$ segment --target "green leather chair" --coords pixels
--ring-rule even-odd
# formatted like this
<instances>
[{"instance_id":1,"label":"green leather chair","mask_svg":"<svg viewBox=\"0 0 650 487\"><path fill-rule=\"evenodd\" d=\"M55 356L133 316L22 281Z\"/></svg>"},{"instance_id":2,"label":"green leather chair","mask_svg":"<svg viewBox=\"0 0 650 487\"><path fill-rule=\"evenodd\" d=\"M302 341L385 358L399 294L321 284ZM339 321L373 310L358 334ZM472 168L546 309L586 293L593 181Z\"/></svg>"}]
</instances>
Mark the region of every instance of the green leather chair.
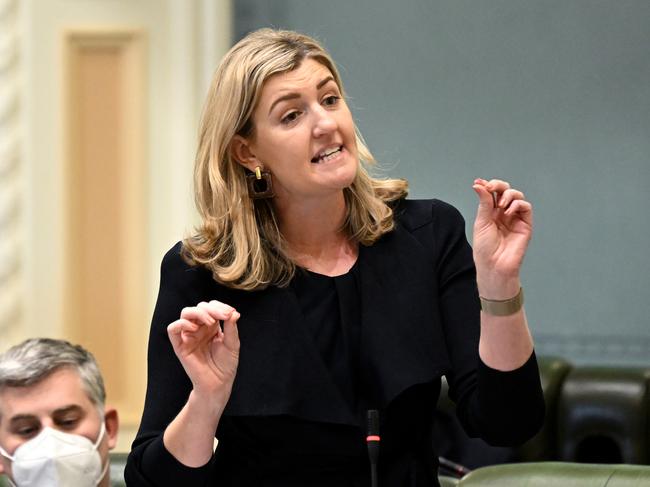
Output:
<instances>
[{"instance_id":1,"label":"green leather chair","mask_svg":"<svg viewBox=\"0 0 650 487\"><path fill-rule=\"evenodd\" d=\"M579 367L571 371L565 380L559 406L558 421L559 459L572 462L650 464L650 439L648 435L650 428L650 368Z\"/></svg>"},{"instance_id":2,"label":"green leather chair","mask_svg":"<svg viewBox=\"0 0 650 487\"><path fill-rule=\"evenodd\" d=\"M600 487L650 487L650 466L626 465L603 465L550 462L510 464L485 467L475 470L460 480L443 476L439 478L441 487ZM123 453L111 454L111 471L112 487L126 487L122 474L127 454ZM8 487L8 483L0 475L0 487Z\"/></svg>"},{"instance_id":3,"label":"green leather chair","mask_svg":"<svg viewBox=\"0 0 650 487\"><path fill-rule=\"evenodd\" d=\"M628 465L607 465L554 462L540 462L534 463L507 464L485 467L472 471L460 480L456 487L606 487L650 487L650 466Z\"/></svg>"},{"instance_id":4,"label":"green leather chair","mask_svg":"<svg viewBox=\"0 0 650 487\"><path fill-rule=\"evenodd\" d=\"M459 479L451 477L445 476L439 476L439 479L440 487L457 487L458 485Z\"/></svg>"}]
</instances>

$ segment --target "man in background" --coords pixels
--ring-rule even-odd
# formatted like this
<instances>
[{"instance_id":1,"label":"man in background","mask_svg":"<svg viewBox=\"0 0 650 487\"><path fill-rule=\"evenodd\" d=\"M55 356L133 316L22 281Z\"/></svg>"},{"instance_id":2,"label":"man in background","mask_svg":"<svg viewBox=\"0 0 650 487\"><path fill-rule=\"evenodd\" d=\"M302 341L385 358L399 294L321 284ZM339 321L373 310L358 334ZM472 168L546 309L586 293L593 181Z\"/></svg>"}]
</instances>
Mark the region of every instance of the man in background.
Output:
<instances>
[{"instance_id":1,"label":"man in background","mask_svg":"<svg viewBox=\"0 0 650 487\"><path fill-rule=\"evenodd\" d=\"M38 338L27 340L11 348L0 356L0 474L4 473L17 487L45 486L106 487L110 486L108 452L117 444L118 416L115 409L105 407L105 390L102 377L94 356L80 346L61 340Z\"/></svg>"}]
</instances>

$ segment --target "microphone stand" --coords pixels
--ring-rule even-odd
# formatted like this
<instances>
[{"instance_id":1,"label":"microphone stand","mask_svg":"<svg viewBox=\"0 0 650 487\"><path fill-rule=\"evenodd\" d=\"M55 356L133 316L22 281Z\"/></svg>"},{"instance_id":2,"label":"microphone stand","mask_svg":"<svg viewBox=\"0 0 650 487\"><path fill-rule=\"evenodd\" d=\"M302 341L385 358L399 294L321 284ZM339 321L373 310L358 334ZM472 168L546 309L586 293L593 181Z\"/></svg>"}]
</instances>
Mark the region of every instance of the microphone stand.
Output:
<instances>
[{"instance_id":1,"label":"microphone stand","mask_svg":"<svg viewBox=\"0 0 650 487\"><path fill-rule=\"evenodd\" d=\"M378 461L380 440L379 431L379 414L378 410L367 410L367 437L366 439L370 463L371 477L371 487L378 487L377 465Z\"/></svg>"}]
</instances>

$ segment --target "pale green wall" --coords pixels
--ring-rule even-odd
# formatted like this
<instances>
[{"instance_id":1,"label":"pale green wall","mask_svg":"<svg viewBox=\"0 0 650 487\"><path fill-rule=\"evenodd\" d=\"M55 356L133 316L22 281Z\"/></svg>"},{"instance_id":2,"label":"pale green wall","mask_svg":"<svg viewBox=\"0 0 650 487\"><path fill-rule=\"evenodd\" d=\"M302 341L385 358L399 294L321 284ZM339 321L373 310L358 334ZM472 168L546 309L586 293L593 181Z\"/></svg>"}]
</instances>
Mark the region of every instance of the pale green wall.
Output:
<instances>
[{"instance_id":1,"label":"pale green wall","mask_svg":"<svg viewBox=\"0 0 650 487\"><path fill-rule=\"evenodd\" d=\"M471 183L474 177L503 177L523 189L536 208L536 231L524 270L528 313L539 353L564 355L580 363L650 364L650 259L647 254L650 232L648 215L650 172L650 2L646 0L488 0L405 1L371 0L285 1L241 0L235 3L235 33L267 25L304 31L322 39L340 66L356 119L370 147L391 175L409 178L413 197L438 197L456 205L470 221L476 208Z\"/></svg>"}]
</instances>

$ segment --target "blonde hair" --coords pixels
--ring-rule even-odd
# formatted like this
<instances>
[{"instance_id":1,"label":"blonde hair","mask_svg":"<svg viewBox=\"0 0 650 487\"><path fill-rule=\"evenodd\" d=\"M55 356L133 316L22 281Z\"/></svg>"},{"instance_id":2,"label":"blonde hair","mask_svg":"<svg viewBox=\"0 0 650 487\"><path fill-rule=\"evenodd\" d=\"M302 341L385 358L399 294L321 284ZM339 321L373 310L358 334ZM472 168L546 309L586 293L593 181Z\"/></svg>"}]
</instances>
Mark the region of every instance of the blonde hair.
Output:
<instances>
[{"instance_id":1,"label":"blonde hair","mask_svg":"<svg viewBox=\"0 0 650 487\"><path fill-rule=\"evenodd\" d=\"M235 135L248 136L253 132L252 118L264 84L271 76L297 69L305 58L314 59L329 69L343 95L341 78L331 57L317 41L305 35L290 31L262 29L248 35L230 49L221 62L213 78L202 113L194 174L195 202L203 223L183 243L183 255L189 263L209 268L216 281L229 287L246 290L262 289L269 285L286 286L294 275L296 265L286 254L286 244L279 229L270 199L253 200L247 194L246 169L233 159L228 148ZM407 194L407 181L392 179L381 180L371 177L364 166L376 163L357 129L356 140L360 163L356 176L350 187L344 189L347 213L343 228L351 240L367 246L394 228L393 213L388 203L403 197Z\"/></svg>"}]
</instances>

